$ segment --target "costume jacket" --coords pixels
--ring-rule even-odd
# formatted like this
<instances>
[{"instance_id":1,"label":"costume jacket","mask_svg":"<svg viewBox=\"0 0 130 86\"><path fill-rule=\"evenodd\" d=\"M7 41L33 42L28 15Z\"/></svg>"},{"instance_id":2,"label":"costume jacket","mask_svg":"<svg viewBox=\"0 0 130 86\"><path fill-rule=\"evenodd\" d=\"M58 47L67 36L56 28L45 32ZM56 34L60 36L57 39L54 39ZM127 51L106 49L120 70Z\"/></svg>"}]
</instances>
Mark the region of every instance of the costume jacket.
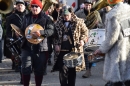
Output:
<instances>
[{"instance_id":1,"label":"costume jacket","mask_svg":"<svg viewBox=\"0 0 130 86\"><path fill-rule=\"evenodd\" d=\"M121 2L117 4L107 13L106 18L105 26L106 32L106 36L105 40L99 48L99 50L103 53L105 53L105 60L104 65L103 78L107 81L117 82L122 81L130 80L130 35L126 35L130 33L130 9L129 11L130 7L128 4ZM128 33L124 33L125 29Z\"/></svg>"},{"instance_id":2,"label":"costume jacket","mask_svg":"<svg viewBox=\"0 0 130 86\"><path fill-rule=\"evenodd\" d=\"M70 29L71 29L74 42L74 51L77 52L83 52L83 47L76 47L79 43L80 40L83 40L85 42L88 36L88 30L85 24L83 19L78 18L76 15L72 14L72 18L70 22L71 22L70 25L71 26ZM64 26L63 19L64 21L63 17L59 17L56 23L55 22L55 26L56 34L55 32L56 37L55 35L54 45L58 45L61 46L63 34L63 30L64 31L66 27ZM54 64L53 70L55 70L56 65ZM81 65L82 69L84 69L85 65L83 68L83 65ZM56 57L55 60L55 64L57 60L57 59ZM82 63L84 64L84 62Z\"/></svg>"}]
</instances>

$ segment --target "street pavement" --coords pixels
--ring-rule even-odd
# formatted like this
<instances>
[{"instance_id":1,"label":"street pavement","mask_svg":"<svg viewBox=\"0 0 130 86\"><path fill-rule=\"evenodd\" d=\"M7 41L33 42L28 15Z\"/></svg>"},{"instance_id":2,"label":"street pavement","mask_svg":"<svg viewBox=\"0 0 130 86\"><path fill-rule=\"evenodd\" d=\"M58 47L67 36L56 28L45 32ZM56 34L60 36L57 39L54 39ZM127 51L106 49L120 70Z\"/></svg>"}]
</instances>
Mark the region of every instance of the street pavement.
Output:
<instances>
[{"instance_id":1,"label":"street pavement","mask_svg":"<svg viewBox=\"0 0 130 86\"><path fill-rule=\"evenodd\" d=\"M12 64L10 59L5 58L2 62L1 64L0 62L0 86L23 86L19 83L20 81L20 76L19 72L13 72L15 71L11 69L11 64ZM104 85L106 82L102 79L103 67L103 62L105 61L101 61L95 64L97 65L94 67L92 67L92 76L89 78L82 78L82 74L86 71L77 72L76 82L76 86L104 86ZM42 86L60 86L58 74L58 72L50 72L52 67L53 66L48 66L47 69L47 75L45 75L43 79ZM32 72L30 86L35 86L34 75Z\"/></svg>"}]
</instances>

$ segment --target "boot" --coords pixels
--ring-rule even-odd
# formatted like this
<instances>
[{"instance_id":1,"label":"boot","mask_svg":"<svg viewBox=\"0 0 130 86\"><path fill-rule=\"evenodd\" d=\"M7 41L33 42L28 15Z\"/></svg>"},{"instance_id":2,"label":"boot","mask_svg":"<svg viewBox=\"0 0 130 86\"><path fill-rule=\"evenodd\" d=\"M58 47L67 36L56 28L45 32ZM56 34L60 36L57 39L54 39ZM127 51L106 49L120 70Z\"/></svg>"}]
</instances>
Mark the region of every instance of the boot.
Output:
<instances>
[{"instance_id":1,"label":"boot","mask_svg":"<svg viewBox=\"0 0 130 86\"><path fill-rule=\"evenodd\" d=\"M105 86L113 86L113 83L109 81L109 82L106 83Z\"/></svg>"},{"instance_id":2,"label":"boot","mask_svg":"<svg viewBox=\"0 0 130 86\"><path fill-rule=\"evenodd\" d=\"M15 70L15 64L16 63L12 62L12 70Z\"/></svg>"},{"instance_id":3,"label":"boot","mask_svg":"<svg viewBox=\"0 0 130 86\"><path fill-rule=\"evenodd\" d=\"M23 84L23 81L21 77L20 84Z\"/></svg>"},{"instance_id":4,"label":"boot","mask_svg":"<svg viewBox=\"0 0 130 86\"><path fill-rule=\"evenodd\" d=\"M22 74L23 81L23 85L25 86L29 86L30 79L30 75L24 75Z\"/></svg>"},{"instance_id":5,"label":"boot","mask_svg":"<svg viewBox=\"0 0 130 86\"><path fill-rule=\"evenodd\" d=\"M20 78L20 84L23 84L23 80L21 70L20 72L20 76L21 80Z\"/></svg>"},{"instance_id":6,"label":"boot","mask_svg":"<svg viewBox=\"0 0 130 86\"><path fill-rule=\"evenodd\" d=\"M86 71L83 75L82 77L85 78L89 78L91 75L91 71L89 69L87 70Z\"/></svg>"},{"instance_id":7,"label":"boot","mask_svg":"<svg viewBox=\"0 0 130 86\"><path fill-rule=\"evenodd\" d=\"M11 58L10 58L12 62L12 70L15 70L15 64L14 57L12 55Z\"/></svg>"},{"instance_id":8,"label":"boot","mask_svg":"<svg viewBox=\"0 0 130 86\"><path fill-rule=\"evenodd\" d=\"M130 86L130 80L126 81L125 82L125 86Z\"/></svg>"},{"instance_id":9,"label":"boot","mask_svg":"<svg viewBox=\"0 0 130 86\"><path fill-rule=\"evenodd\" d=\"M50 65L51 67L52 63L50 57L48 60L48 65Z\"/></svg>"},{"instance_id":10,"label":"boot","mask_svg":"<svg viewBox=\"0 0 130 86\"><path fill-rule=\"evenodd\" d=\"M18 65L15 65L15 72L20 72L20 69Z\"/></svg>"},{"instance_id":11,"label":"boot","mask_svg":"<svg viewBox=\"0 0 130 86\"><path fill-rule=\"evenodd\" d=\"M43 75L47 75L47 65L46 63L45 70L43 71Z\"/></svg>"},{"instance_id":12,"label":"boot","mask_svg":"<svg viewBox=\"0 0 130 86\"><path fill-rule=\"evenodd\" d=\"M43 78L43 75L39 76L35 75L35 80L36 86L41 86Z\"/></svg>"},{"instance_id":13,"label":"boot","mask_svg":"<svg viewBox=\"0 0 130 86\"><path fill-rule=\"evenodd\" d=\"M115 84L114 82L112 86L123 86L123 83L121 82L116 82Z\"/></svg>"}]
</instances>

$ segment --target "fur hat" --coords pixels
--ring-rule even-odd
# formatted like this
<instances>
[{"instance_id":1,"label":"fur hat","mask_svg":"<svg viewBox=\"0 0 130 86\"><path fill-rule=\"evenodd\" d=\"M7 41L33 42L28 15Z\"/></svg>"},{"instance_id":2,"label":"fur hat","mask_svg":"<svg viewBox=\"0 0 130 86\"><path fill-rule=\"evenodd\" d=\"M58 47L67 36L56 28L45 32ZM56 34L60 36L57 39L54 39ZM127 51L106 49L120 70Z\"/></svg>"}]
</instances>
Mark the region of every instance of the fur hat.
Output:
<instances>
[{"instance_id":1,"label":"fur hat","mask_svg":"<svg viewBox=\"0 0 130 86\"><path fill-rule=\"evenodd\" d=\"M31 6L33 4L39 5L38 6L42 9L43 6L41 1L39 0L32 0L31 2Z\"/></svg>"},{"instance_id":2,"label":"fur hat","mask_svg":"<svg viewBox=\"0 0 130 86\"><path fill-rule=\"evenodd\" d=\"M123 0L107 0L108 4L110 5L114 5L122 1Z\"/></svg>"}]
</instances>

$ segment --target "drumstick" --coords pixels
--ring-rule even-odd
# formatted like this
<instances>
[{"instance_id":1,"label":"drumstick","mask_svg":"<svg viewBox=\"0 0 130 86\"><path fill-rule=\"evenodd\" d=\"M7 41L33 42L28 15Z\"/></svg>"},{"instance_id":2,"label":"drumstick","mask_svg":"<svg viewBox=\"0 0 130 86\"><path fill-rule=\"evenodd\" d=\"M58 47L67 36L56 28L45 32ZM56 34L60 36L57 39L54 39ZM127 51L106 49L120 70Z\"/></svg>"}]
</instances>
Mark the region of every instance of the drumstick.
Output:
<instances>
[{"instance_id":1,"label":"drumstick","mask_svg":"<svg viewBox=\"0 0 130 86\"><path fill-rule=\"evenodd\" d=\"M100 53L102 54L95 55L91 52L72 52L74 53L78 53L82 54L82 53L86 54L90 54L96 56L105 56L105 53Z\"/></svg>"}]
</instances>

